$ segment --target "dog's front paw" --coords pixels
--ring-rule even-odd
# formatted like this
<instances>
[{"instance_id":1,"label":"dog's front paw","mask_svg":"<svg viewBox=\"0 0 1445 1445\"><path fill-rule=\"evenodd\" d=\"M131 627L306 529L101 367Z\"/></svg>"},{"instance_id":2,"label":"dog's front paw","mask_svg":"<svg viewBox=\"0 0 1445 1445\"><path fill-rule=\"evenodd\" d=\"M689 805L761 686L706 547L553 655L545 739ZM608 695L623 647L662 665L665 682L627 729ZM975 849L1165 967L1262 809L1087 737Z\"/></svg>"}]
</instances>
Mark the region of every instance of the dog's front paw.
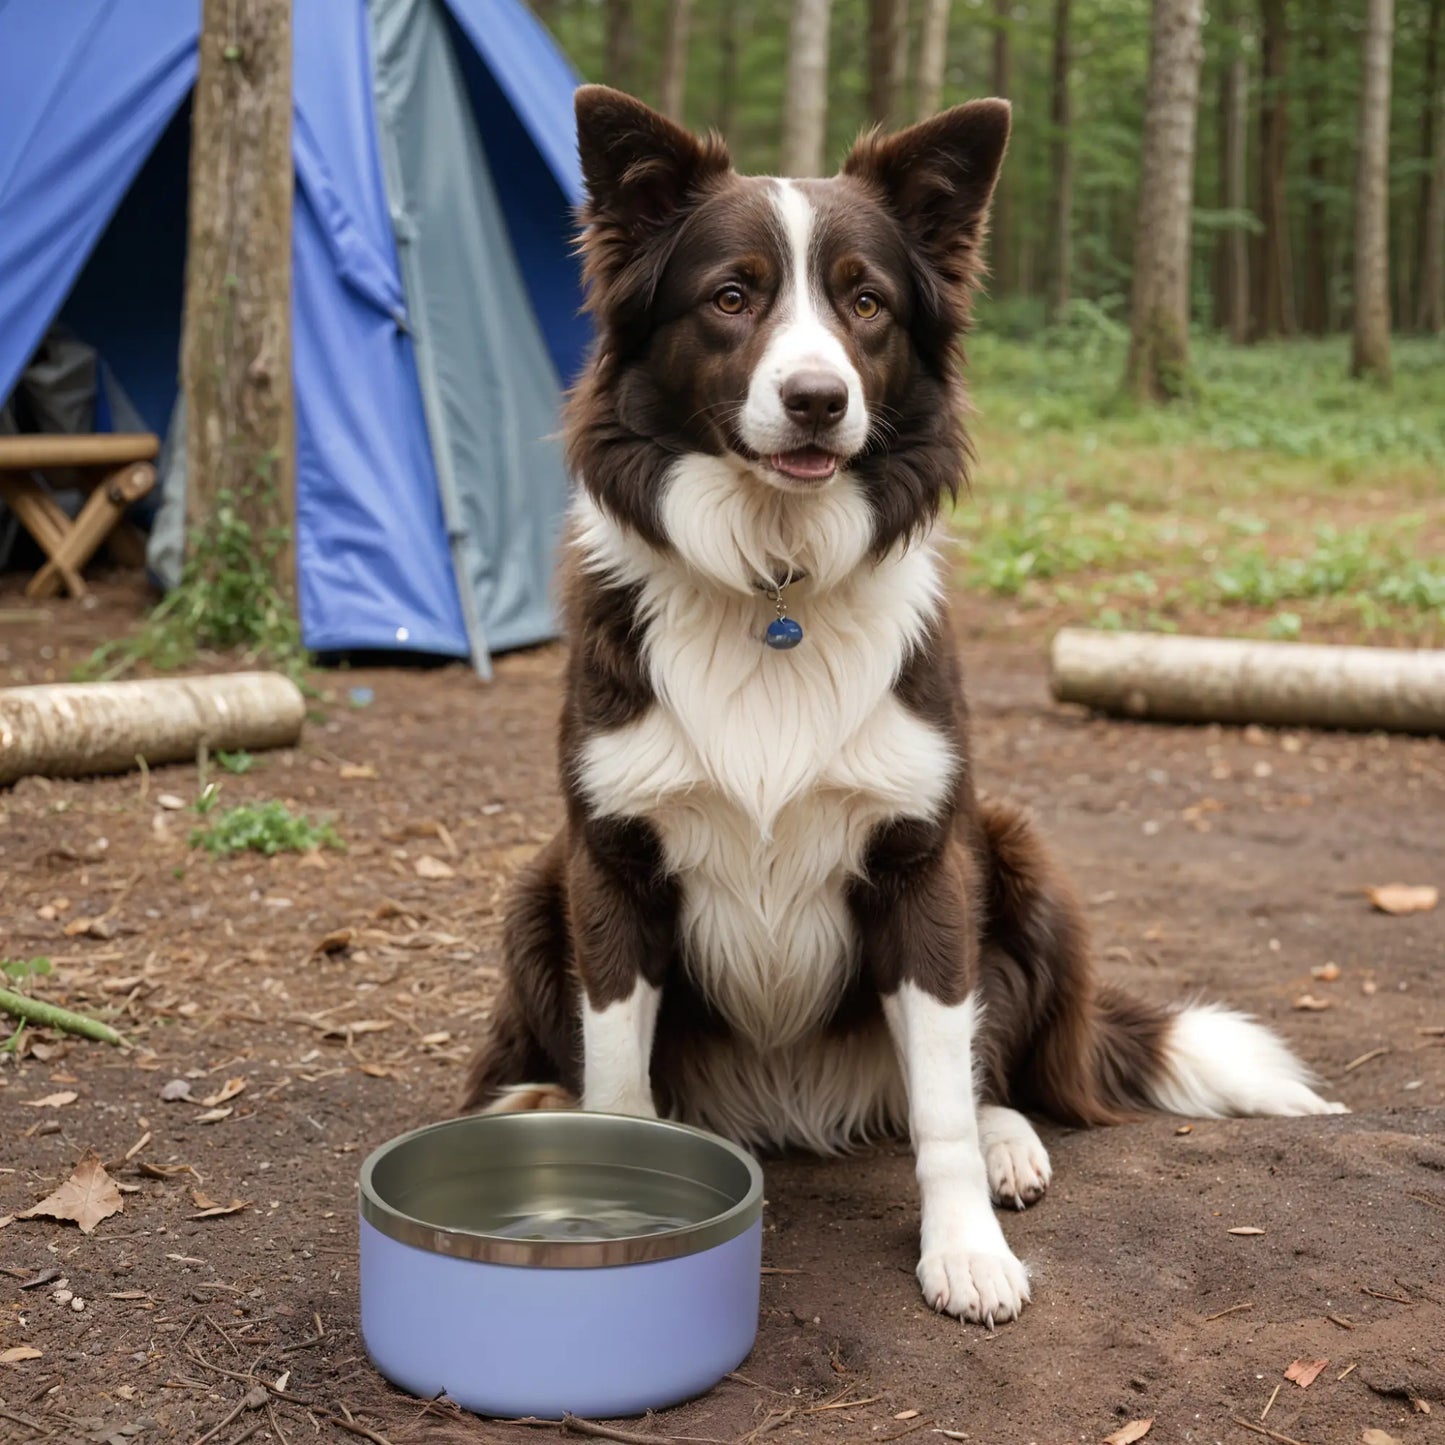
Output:
<instances>
[{"instance_id":1,"label":"dog's front paw","mask_svg":"<svg viewBox=\"0 0 1445 1445\"><path fill-rule=\"evenodd\" d=\"M995 1204L1021 1210L1039 1200L1047 1190L1051 1179L1051 1168L1047 1152L1032 1130L993 1138L984 1137L984 1154L991 1196Z\"/></svg>"},{"instance_id":2,"label":"dog's front paw","mask_svg":"<svg viewBox=\"0 0 1445 1445\"><path fill-rule=\"evenodd\" d=\"M1010 1253L973 1253L960 1250L925 1253L918 1264L917 1275L926 1302L936 1311L990 1326L1017 1317L1030 1296L1027 1274L1021 1262Z\"/></svg>"}]
</instances>

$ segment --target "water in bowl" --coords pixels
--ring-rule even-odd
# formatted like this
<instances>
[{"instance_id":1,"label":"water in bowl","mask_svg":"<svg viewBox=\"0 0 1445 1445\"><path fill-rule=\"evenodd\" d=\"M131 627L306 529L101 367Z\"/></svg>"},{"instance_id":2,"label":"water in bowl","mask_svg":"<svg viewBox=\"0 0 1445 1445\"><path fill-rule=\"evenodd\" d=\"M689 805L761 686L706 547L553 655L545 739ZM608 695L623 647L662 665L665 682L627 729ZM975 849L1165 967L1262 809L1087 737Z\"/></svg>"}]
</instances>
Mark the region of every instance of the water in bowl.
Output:
<instances>
[{"instance_id":1,"label":"water in bowl","mask_svg":"<svg viewBox=\"0 0 1445 1445\"><path fill-rule=\"evenodd\" d=\"M482 1171L423 1181L399 1202L409 1215L443 1228L469 1230L517 1240L578 1242L603 1241L659 1234L702 1222L726 1211L734 1201L701 1181L657 1171L608 1164L568 1165Z\"/></svg>"}]
</instances>

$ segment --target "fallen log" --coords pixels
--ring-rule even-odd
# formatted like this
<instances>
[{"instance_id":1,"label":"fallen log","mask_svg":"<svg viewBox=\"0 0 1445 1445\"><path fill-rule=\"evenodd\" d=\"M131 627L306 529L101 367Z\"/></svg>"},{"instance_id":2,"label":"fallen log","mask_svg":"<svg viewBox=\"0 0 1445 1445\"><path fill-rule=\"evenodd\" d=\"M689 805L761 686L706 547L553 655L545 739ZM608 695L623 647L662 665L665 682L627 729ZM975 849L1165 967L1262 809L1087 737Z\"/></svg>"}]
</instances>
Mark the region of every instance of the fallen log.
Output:
<instances>
[{"instance_id":1,"label":"fallen log","mask_svg":"<svg viewBox=\"0 0 1445 1445\"><path fill-rule=\"evenodd\" d=\"M304 697L293 681L278 673L254 672L191 677L77 684L59 684L0 689L0 787L30 775L72 777L129 770L133 767L194 759L199 749L260 751L296 743L306 715Z\"/></svg>"},{"instance_id":2,"label":"fallen log","mask_svg":"<svg viewBox=\"0 0 1445 1445\"><path fill-rule=\"evenodd\" d=\"M1131 718L1427 733L1445 733L1445 650L1409 649L1250 641L1064 628L1054 637L1051 655L1051 689L1056 699Z\"/></svg>"}]
</instances>

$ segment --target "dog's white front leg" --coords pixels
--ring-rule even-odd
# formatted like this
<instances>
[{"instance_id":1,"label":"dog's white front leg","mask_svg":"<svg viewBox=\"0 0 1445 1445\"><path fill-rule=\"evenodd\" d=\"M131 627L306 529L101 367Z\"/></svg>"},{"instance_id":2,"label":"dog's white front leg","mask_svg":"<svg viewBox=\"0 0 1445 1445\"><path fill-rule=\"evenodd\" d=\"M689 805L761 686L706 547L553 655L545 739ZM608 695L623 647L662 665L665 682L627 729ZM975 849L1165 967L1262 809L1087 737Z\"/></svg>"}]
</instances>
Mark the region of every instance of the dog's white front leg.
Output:
<instances>
[{"instance_id":1,"label":"dog's white front leg","mask_svg":"<svg viewBox=\"0 0 1445 1445\"><path fill-rule=\"evenodd\" d=\"M584 1109L591 1111L611 1112L653 1118L656 1114L650 1079L650 1064L661 991L639 976L630 995L598 1009L584 995L582 1012L584 1055Z\"/></svg>"},{"instance_id":2,"label":"dog's white front leg","mask_svg":"<svg viewBox=\"0 0 1445 1445\"><path fill-rule=\"evenodd\" d=\"M921 1241L918 1279L928 1304L937 1310L989 1325L1018 1316L1030 1293L1025 1269L1010 1250L992 1208L977 1119L973 1072L974 997L947 1005L908 981L882 1003L900 1057L908 1091L911 1128L921 1200Z\"/></svg>"}]
</instances>

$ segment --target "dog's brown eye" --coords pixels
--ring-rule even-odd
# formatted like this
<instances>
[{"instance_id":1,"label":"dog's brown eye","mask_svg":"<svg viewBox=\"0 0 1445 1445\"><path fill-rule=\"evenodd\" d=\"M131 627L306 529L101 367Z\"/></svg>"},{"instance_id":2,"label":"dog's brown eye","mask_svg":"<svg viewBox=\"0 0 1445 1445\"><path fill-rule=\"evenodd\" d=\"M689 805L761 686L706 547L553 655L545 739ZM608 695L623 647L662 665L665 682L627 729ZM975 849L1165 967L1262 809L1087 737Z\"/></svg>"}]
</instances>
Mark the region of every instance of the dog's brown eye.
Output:
<instances>
[{"instance_id":1,"label":"dog's brown eye","mask_svg":"<svg viewBox=\"0 0 1445 1445\"><path fill-rule=\"evenodd\" d=\"M738 315L746 308L746 298L740 287L730 285L722 288L713 296L714 304L722 313L729 315Z\"/></svg>"},{"instance_id":2,"label":"dog's brown eye","mask_svg":"<svg viewBox=\"0 0 1445 1445\"><path fill-rule=\"evenodd\" d=\"M865 292L859 295L854 304L854 313L859 319L868 320L876 318L882 309L879 299L871 293Z\"/></svg>"}]
</instances>

